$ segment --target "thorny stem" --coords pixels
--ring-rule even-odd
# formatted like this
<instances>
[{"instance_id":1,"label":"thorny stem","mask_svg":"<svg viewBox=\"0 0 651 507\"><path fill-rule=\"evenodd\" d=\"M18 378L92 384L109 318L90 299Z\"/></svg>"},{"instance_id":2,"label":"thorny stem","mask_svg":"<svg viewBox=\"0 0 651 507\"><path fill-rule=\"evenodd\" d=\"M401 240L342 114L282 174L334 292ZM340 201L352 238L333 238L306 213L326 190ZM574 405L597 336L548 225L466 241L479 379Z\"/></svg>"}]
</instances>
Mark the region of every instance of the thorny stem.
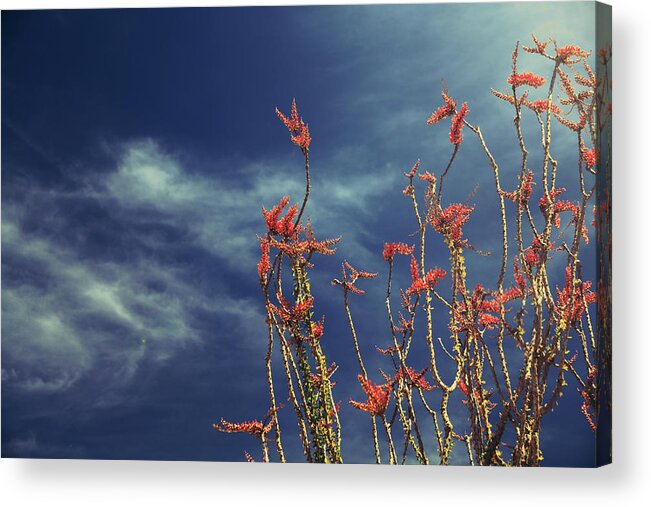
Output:
<instances>
[{"instance_id":1,"label":"thorny stem","mask_svg":"<svg viewBox=\"0 0 651 507\"><path fill-rule=\"evenodd\" d=\"M464 443L470 465L538 466L542 458L540 434L543 416L556 407L565 385L565 371L574 376L587 403L597 388L595 369L603 364L598 347L603 338L593 324L588 305L596 298L582 279L579 252L583 235L587 205L595 189L588 182L610 158L610 153L588 163L582 134L596 147L602 125L605 90L604 77L596 81L586 63L586 72L594 82L594 92L573 97L561 65L573 69L585 56L567 58L552 41L556 55L548 54L545 45L536 40L537 49L525 49L554 62L544 101L528 102L526 93L518 97L519 79L530 79L516 70L520 43L515 46L512 57L511 95L495 94L514 105L514 127L519 147L519 184L514 192L504 192L499 167L511 167L511 162L497 161L486 142L482 129L463 118L462 124L474 133L491 169L499 207L502 250L495 290L471 289L465 251L478 252L465 240L456 242L436 225L442 211L443 184L457 157L462 139L457 135L451 156L437 180L430 174L420 174L428 182L422 213L413 184L418 163L411 172L405 194L409 195L418 227L417 278L426 279L426 231L428 223L444 237L450 260L450 292L439 292L429 285L413 294L403 292L399 327L395 323L391 303L394 262L390 258L385 302L392 345L389 355L396 377L385 375L389 404L370 414L376 463L382 462L376 416L384 426L390 464L406 463L411 446L419 463L429 463L422 436L429 421L418 423L417 413L429 413L440 464L449 464L455 439ZM313 251L302 257L293 255L291 248L280 249L261 284L267 310L268 336L265 364L271 411L277 410L272 364L275 332L278 338L288 395L296 415L302 450L308 462L341 462L341 428L330 378L336 367L328 367L319 334L315 335L312 309L291 325L274 317L268 290L272 285L281 298L283 259L290 260L294 300L297 305L313 297L307 274ZM552 157L552 115L576 133L578 152L578 183L581 196L577 201L558 201L557 176L566 161ZM536 171L542 218L533 215L529 201L532 194L529 155L523 132L523 110L532 109L540 128L541 162ZM413 338L424 335L433 385L421 384L408 377L408 355ZM362 379L368 382L368 374L348 300L349 288L342 282L344 306ZM562 101L587 119L579 125L570 122L553 102L557 76L570 100ZM564 250L567 254L565 287L553 289L554 278L548 262L553 252ZM293 140L302 148L305 164L305 194L293 227L301 224L310 194L309 143ZM449 341L439 338L435 345L435 311L440 308L449 313ZM457 387L467 411L464 433L455 432ZM508 287L509 240L515 241L514 274L518 286ZM515 236L510 239L505 197L515 202ZM402 426L401 460L397 455L391 430L397 418ZM274 412L273 430L280 462L285 462L278 419ZM572 220L552 238L553 228L560 228L559 212L572 210ZM447 95L442 117L460 114ZM416 318L423 319L419 309L425 312L425 331L420 334L415 331ZM265 462L269 460L266 429L260 438ZM446 357L442 366L436 362L439 345ZM517 375L510 360L520 350ZM572 243L561 241L573 224ZM582 410L593 428L588 409L584 403ZM270 229L266 241L280 237ZM501 448L511 449L510 457L503 457ZM284 123L293 128L294 115ZM573 364L578 356L585 365ZM290 244L289 233L281 239ZM604 239L598 226L597 238ZM575 77L579 85L587 80ZM495 392L499 400L490 401ZM568 359L573 348L577 353Z\"/></svg>"}]
</instances>

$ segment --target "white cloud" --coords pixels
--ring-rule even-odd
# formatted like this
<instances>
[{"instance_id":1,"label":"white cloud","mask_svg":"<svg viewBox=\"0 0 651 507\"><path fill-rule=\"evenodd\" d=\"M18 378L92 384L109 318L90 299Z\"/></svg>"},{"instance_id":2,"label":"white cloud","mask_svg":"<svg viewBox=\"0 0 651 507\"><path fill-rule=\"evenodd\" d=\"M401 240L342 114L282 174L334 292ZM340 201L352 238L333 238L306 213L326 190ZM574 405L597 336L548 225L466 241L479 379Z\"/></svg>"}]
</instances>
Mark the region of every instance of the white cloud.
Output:
<instances>
[{"instance_id":1,"label":"white cloud","mask_svg":"<svg viewBox=\"0 0 651 507\"><path fill-rule=\"evenodd\" d=\"M223 171L206 176L189 170L152 140L126 144L115 170L81 191L67 192L24 187L22 203L4 202L2 231L5 265L8 274L3 282L3 378L15 388L36 393L60 392L69 389L100 367L103 371L101 381L114 388L128 385L142 363L168 360L181 347L202 341L202 332L196 321L197 311L213 315L218 321L228 323L228 331L216 330L214 339L225 340L235 332L244 347L257 343L265 325L261 307L244 296L231 296L225 279L217 278L208 297L205 287L197 286L191 265L170 265L159 255L143 256L136 253L116 259L84 254L82 250L90 245L69 215L55 211L72 199L91 200L108 210L118 223L143 225L153 221L173 228L188 246L205 250L229 276L254 276L258 250L255 232L262 232L261 204L270 207L283 195L290 193L295 201L303 196L302 166L289 176L289 163L249 163L242 171L251 177L244 181L231 181ZM358 170L364 163L363 153L347 151L317 165L322 173L314 176L315 188L308 212L315 210L322 235L338 235L342 225L337 216L372 215L367 202L387 191L395 177L370 177L368 170ZM146 235L136 240L154 252L162 252L170 246L158 237ZM366 255L360 241L362 231L351 226L347 239L349 250ZM357 166L345 179L333 177L334 169L346 163ZM81 241L75 244L61 241L56 231L74 233ZM37 202L39 228L26 226ZM115 397L110 393L96 403L103 404ZM120 230L111 232L120 238Z\"/></svg>"}]
</instances>

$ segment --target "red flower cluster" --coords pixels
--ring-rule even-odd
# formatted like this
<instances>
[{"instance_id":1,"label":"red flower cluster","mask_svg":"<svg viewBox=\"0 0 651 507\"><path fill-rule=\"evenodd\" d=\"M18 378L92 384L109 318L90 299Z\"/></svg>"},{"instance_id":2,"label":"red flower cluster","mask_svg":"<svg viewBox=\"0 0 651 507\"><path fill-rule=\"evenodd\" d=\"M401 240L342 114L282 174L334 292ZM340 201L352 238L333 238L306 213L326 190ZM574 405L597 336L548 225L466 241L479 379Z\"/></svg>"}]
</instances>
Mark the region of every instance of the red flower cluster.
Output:
<instances>
[{"instance_id":1,"label":"red flower cluster","mask_svg":"<svg viewBox=\"0 0 651 507\"><path fill-rule=\"evenodd\" d=\"M587 150L585 146L581 141L581 154L582 158L588 169L593 168L596 164L598 160L598 151L594 148Z\"/></svg>"},{"instance_id":2,"label":"red flower cluster","mask_svg":"<svg viewBox=\"0 0 651 507\"><path fill-rule=\"evenodd\" d=\"M546 195L542 196L539 201L539 207L544 214L549 205L549 202L554 203L556 198L564 192L566 191L566 188L560 187L549 192L549 201Z\"/></svg>"},{"instance_id":3,"label":"red flower cluster","mask_svg":"<svg viewBox=\"0 0 651 507\"><path fill-rule=\"evenodd\" d=\"M518 73L512 73L507 80L508 84L510 84L515 87L517 87L525 85L537 88L541 86L545 83L545 79L541 76L539 76L530 72L520 74Z\"/></svg>"},{"instance_id":4,"label":"red flower cluster","mask_svg":"<svg viewBox=\"0 0 651 507\"><path fill-rule=\"evenodd\" d=\"M496 294L495 299L499 304L503 304L514 300L522 297L524 293L522 288L516 283L517 285L508 289L500 294Z\"/></svg>"},{"instance_id":5,"label":"red flower cluster","mask_svg":"<svg viewBox=\"0 0 651 507\"><path fill-rule=\"evenodd\" d=\"M276 248L291 258L296 258L303 255L310 255L315 252L324 255L332 255L336 252L334 246L339 242L341 238L328 239L319 241L315 237L310 225L305 228L305 239L300 239L296 238L289 241L279 241L273 238L269 239L270 246Z\"/></svg>"},{"instance_id":6,"label":"red flower cluster","mask_svg":"<svg viewBox=\"0 0 651 507\"><path fill-rule=\"evenodd\" d=\"M270 261L269 257L270 249L269 241L264 239L258 238L260 242L261 252L261 257L257 267L259 278L263 283L266 280L267 274L270 268Z\"/></svg>"},{"instance_id":7,"label":"red flower cluster","mask_svg":"<svg viewBox=\"0 0 651 507\"><path fill-rule=\"evenodd\" d=\"M427 367L416 373L412 367L401 367L399 372L394 377L393 383L397 382L399 379L403 379L408 385L416 388L429 391L435 389L436 386L430 384L425 380L424 376L427 371Z\"/></svg>"},{"instance_id":8,"label":"red flower cluster","mask_svg":"<svg viewBox=\"0 0 651 507\"><path fill-rule=\"evenodd\" d=\"M462 240L462 228L468 220L474 208L460 203L455 203L450 205L445 209L441 211L440 207L434 209L430 216L430 222L433 228L447 239L455 248L467 246L467 240Z\"/></svg>"},{"instance_id":9,"label":"red flower cluster","mask_svg":"<svg viewBox=\"0 0 651 507\"><path fill-rule=\"evenodd\" d=\"M478 284L474 290L470 302L474 314L478 314L478 321L479 325L488 329L492 329L498 325L500 321L499 317L492 314L500 312L500 302L496 299L486 299L487 292L481 284Z\"/></svg>"},{"instance_id":10,"label":"red flower cluster","mask_svg":"<svg viewBox=\"0 0 651 507\"><path fill-rule=\"evenodd\" d=\"M488 313L480 314L478 322L480 326L484 327L488 329L492 329L498 325L500 321L499 317Z\"/></svg>"},{"instance_id":11,"label":"red flower cluster","mask_svg":"<svg viewBox=\"0 0 651 507\"><path fill-rule=\"evenodd\" d=\"M548 43L548 41L543 43L538 40L534 34L532 34L532 38L536 47L534 48L527 47L523 46L523 50L530 53L539 54L545 54L545 49Z\"/></svg>"},{"instance_id":12,"label":"red flower cluster","mask_svg":"<svg viewBox=\"0 0 651 507\"><path fill-rule=\"evenodd\" d=\"M270 432L274 424L274 418L266 425L262 422L256 420L237 423L230 423L222 418L220 423L213 424L213 427L219 431L227 433L247 433L260 438Z\"/></svg>"},{"instance_id":13,"label":"red flower cluster","mask_svg":"<svg viewBox=\"0 0 651 507\"><path fill-rule=\"evenodd\" d=\"M419 174L419 179L420 179L429 183L432 185L436 185L436 179L435 175L430 172L426 171L421 174Z\"/></svg>"},{"instance_id":14,"label":"red flower cluster","mask_svg":"<svg viewBox=\"0 0 651 507\"><path fill-rule=\"evenodd\" d=\"M266 227L271 234L278 234L290 238L296 238L301 229L301 225L295 225L294 220L298 213L297 203L287 210L287 214L282 218L279 218L284 208L289 202L289 197L285 196L280 200L279 204L275 206L268 212L264 207L262 209L265 220Z\"/></svg>"},{"instance_id":15,"label":"red flower cluster","mask_svg":"<svg viewBox=\"0 0 651 507\"><path fill-rule=\"evenodd\" d=\"M545 98L540 100L537 100L532 102L528 101L523 101L524 105L533 111L539 113L543 113L547 111L548 107L548 102ZM554 114L561 114L561 109L557 105L552 102L550 106L550 111Z\"/></svg>"},{"instance_id":16,"label":"red flower cluster","mask_svg":"<svg viewBox=\"0 0 651 507\"><path fill-rule=\"evenodd\" d=\"M382 416L387 409L391 394L392 387L390 383L388 383L377 385L368 379L364 379L363 375L358 375L358 380L368 399L366 402L358 402L350 399L350 404L356 408L370 413L375 416Z\"/></svg>"},{"instance_id":17,"label":"red flower cluster","mask_svg":"<svg viewBox=\"0 0 651 507\"><path fill-rule=\"evenodd\" d=\"M522 206L526 206L526 205L530 198L533 190L532 186L536 183L533 181L534 175L532 171L528 170L523 181L522 181L518 190L511 192L507 192L501 191L502 195L506 198L514 202L520 202Z\"/></svg>"},{"instance_id":18,"label":"red flower cluster","mask_svg":"<svg viewBox=\"0 0 651 507\"><path fill-rule=\"evenodd\" d=\"M542 244L538 239L539 238L534 237L532 245L525 250L525 260L528 266L537 266L541 265L545 249ZM552 249L554 243L550 243L548 247L548 251Z\"/></svg>"},{"instance_id":19,"label":"red flower cluster","mask_svg":"<svg viewBox=\"0 0 651 507\"><path fill-rule=\"evenodd\" d=\"M571 211L573 216L572 222L578 224L580 216L580 209L577 203L566 201L555 201L556 198L567 189L563 188L559 188L549 193L549 197L553 204L552 221L555 227L559 228L561 224L560 219L560 213L566 211ZM548 202L547 198L544 194L539 201L539 206L543 214L548 208ZM581 233L586 245L589 241L587 230L584 224L581 224Z\"/></svg>"},{"instance_id":20,"label":"red flower cluster","mask_svg":"<svg viewBox=\"0 0 651 507\"><path fill-rule=\"evenodd\" d=\"M467 397L468 397L469 393L467 386L463 378L462 377L459 379L458 386L459 388L462 393Z\"/></svg>"},{"instance_id":21,"label":"red flower cluster","mask_svg":"<svg viewBox=\"0 0 651 507\"><path fill-rule=\"evenodd\" d=\"M516 101L513 95L511 94L506 94L498 91L492 88L491 91L494 95L500 99L510 103L511 104L515 104ZM526 104L527 93L525 91L517 100L518 104Z\"/></svg>"},{"instance_id":22,"label":"red flower cluster","mask_svg":"<svg viewBox=\"0 0 651 507\"><path fill-rule=\"evenodd\" d=\"M453 308L454 319L456 321L450 325L450 329L457 332L467 332L476 329L477 325L489 329L497 327L500 323L500 318L492 314L499 313L501 304L499 298L506 298L505 300L511 300L507 298L516 298L514 294L508 293L500 295L493 299L486 299L488 293L480 283L475 288L469 302L469 309L463 301Z\"/></svg>"},{"instance_id":23,"label":"red flower cluster","mask_svg":"<svg viewBox=\"0 0 651 507\"><path fill-rule=\"evenodd\" d=\"M565 62L572 57L587 58L591 54L583 50L579 47L575 45L567 45L557 49L557 56L560 61Z\"/></svg>"},{"instance_id":24,"label":"red flower cluster","mask_svg":"<svg viewBox=\"0 0 651 507\"><path fill-rule=\"evenodd\" d=\"M278 293L277 298L280 306L278 307L270 303L269 303L271 311L277 315L285 326L289 326L293 323L297 323L305 318L312 307L315 298L309 297L293 305L288 301L284 297L282 294Z\"/></svg>"},{"instance_id":25,"label":"red flower cluster","mask_svg":"<svg viewBox=\"0 0 651 507\"><path fill-rule=\"evenodd\" d=\"M413 178L416 174L419 168L420 164L420 158L414 165L410 171L404 173L404 176L408 178L409 182L403 191L403 194L407 196L413 194L414 187L413 186Z\"/></svg>"},{"instance_id":26,"label":"red flower cluster","mask_svg":"<svg viewBox=\"0 0 651 507\"><path fill-rule=\"evenodd\" d=\"M427 120L427 124L431 125L436 123L447 117L448 117L454 114L456 109L456 102L452 99L443 91L442 96L445 102L445 104L439 107Z\"/></svg>"},{"instance_id":27,"label":"red flower cluster","mask_svg":"<svg viewBox=\"0 0 651 507\"><path fill-rule=\"evenodd\" d=\"M299 118L295 99L293 98L290 117L288 118L276 107L276 113L279 118L288 129L290 132L291 139L293 143L300 147L303 152L307 154L311 140L308 127L304 122L302 118Z\"/></svg>"},{"instance_id":28,"label":"red flower cluster","mask_svg":"<svg viewBox=\"0 0 651 507\"><path fill-rule=\"evenodd\" d=\"M580 132L585 126L587 121L585 115L581 114L579 118L579 122L571 121L557 113L554 113L554 117L563 125L574 132Z\"/></svg>"},{"instance_id":29,"label":"red flower cluster","mask_svg":"<svg viewBox=\"0 0 651 507\"><path fill-rule=\"evenodd\" d=\"M462 132L465 117L469 111L468 107L465 101L462 106L460 111L453 117L449 136L451 144L460 145L463 139Z\"/></svg>"},{"instance_id":30,"label":"red flower cluster","mask_svg":"<svg viewBox=\"0 0 651 507\"><path fill-rule=\"evenodd\" d=\"M315 339L318 339L322 337L324 330L325 316L323 315L321 320L318 322L310 322L311 332Z\"/></svg>"},{"instance_id":31,"label":"red flower cluster","mask_svg":"<svg viewBox=\"0 0 651 507\"><path fill-rule=\"evenodd\" d=\"M383 349L381 348L376 346L375 348L377 352L385 356L392 355L398 351L400 349L401 351L401 347L391 346L387 347L389 348Z\"/></svg>"},{"instance_id":32,"label":"red flower cluster","mask_svg":"<svg viewBox=\"0 0 651 507\"><path fill-rule=\"evenodd\" d=\"M420 163L420 159L416 161L416 162L412 168L409 173L404 173L405 177L409 178L411 180L415 175L418 170Z\"/></svg>"},{"instance_id":33,"label":"red flower cluster","mask_svg":"<svg viewBox=\"0 0 651 507\"><path fill-rule=\"evenodd\" d=\"M383 255L384 259L388 262L392 262L395 254L408 255L412 254L414 250L414 246L409 247L406 243L396 243L392 242L390 243L386 243L383 251Z\"/></svg>"},{"instance_id":34,"label":"red flower cluster","mask_svg":"<svg viewBox=\"0 0 651 507\"><path fill-rule=\"evenodd\" d=\"M436 285L438 285L439 281L446 276L445 270L437 267L428 271L426 274L424 279L420 277L418 266L415 258L412 254L410 267L411 271L412 283L411 287L407 289L406 293L409 295L423 292L429 290L433 290Z\"/></svg>"},{"instance_id":35,"label":"red flower cluster","mask_svg":"<svg viewBox=\"0 0 651 507\"><path fill-rule=\"evenodd\" d=\"M596 294L589 290L593 282L588 281L582 283L579 279L574 283L569 265L566 269L565 287L560 291L557 287L558 298L555 310L562 319L569 325L579 321L587 305L596 302ZM583 299L585 297L585 305Z\"/></svg>"}]
</instances>

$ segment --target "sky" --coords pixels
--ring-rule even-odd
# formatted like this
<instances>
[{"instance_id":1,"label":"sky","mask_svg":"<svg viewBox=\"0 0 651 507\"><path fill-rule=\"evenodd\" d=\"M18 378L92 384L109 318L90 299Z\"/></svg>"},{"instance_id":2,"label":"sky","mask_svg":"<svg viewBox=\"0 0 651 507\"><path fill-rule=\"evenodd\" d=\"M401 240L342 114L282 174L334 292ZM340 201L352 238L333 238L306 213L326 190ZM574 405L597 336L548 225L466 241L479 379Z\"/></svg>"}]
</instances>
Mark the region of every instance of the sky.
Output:
<instances>
[{"instance_id":1,"label":"sky","mask_svg":"<svg viewBox=\"0 0 651 507\"><path fill-rule=\"evenodd\" d=\"M256 268L259 252L256 235L264 232L261 206L270 207L286 194L295 202L303 198L303 159L274 113L275 106L287 112L294 96L311 131L312 194L307 210L318 237L343 237L335 256L319 259L312 275L317 312L327 316L323 347L339 366L335 396L343 402L344 460L354 464L374 461L367 416L347 405L349 398L361 399L353 350L339 290L329 284L344 260L381 276L366 284L367 294L350 302L369 370L389 367L373 348L388 345L384 299L386 267L381 255L385 241L411 241L416 225L402 193L404 174L419 158L424 169L440 172L451 151L446 126L427 126L424 121L440 104L441 78L457 100L469 102L469 121L480 126L505 178L516 178L520 155L512 125L513 111L489 92L491 88L505 90L515 41L530 43L530 33L591 49L595 43L593 2L178 9L3 11L2 21L2 455L12 457L240 461L257 447L251 436L218 434L211 425L222 417L233 421L263 417L267 404L264 365L266 327ZM478 184L473 200L478 209L464 230L474 246L483 251L499 251L501 240L491 169L469 132L446 183L447 200L464 201ZM581 466L594 461L594 438L580 412L576 386L570 383L568 394L544 422L544 465ZM558 135L559 183L572 189L576 158L571 137ZM497 257L474 256L468 260L470 280L494 286ZM523 56L520 68L548 74L550 69L534 57ZM289 459L302 460L299 440L285 438ZM412 355L418 369L427 366L428 357L416 348ZM442 247L431 251L433 263L444 264L448 258ZM404 288L410 283L406 262L395 278ZM536 144L535 124L526 124L525 137ZM585 249L584 265L594 267L594 250ZM445 334L446 316L441 311L434 322ZM280 421L290 428L289 409ZM541 157L539 150L531 153L532 164Z\"/></svg>"}]
</instances>

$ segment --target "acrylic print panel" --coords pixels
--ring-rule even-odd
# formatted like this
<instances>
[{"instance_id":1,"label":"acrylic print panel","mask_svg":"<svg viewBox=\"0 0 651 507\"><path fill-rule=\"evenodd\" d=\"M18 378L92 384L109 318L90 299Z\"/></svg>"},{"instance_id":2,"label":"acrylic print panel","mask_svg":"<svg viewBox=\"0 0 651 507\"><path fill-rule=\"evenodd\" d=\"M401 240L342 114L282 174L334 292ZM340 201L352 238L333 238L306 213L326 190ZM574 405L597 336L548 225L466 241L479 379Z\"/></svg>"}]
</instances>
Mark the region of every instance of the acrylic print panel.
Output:
<instances>
[{"instance_id":1,"label":"acrylic print panel","mask_svg":"<svg viewBox=\"0 0 651 507\"><path fill-rule=\"evenodd\" d=\"M2 12L2 455L6 457L592 467L610 462L610 147L611 84L610 7L591 2L41 11Z\"/></svg>"}]
</instances>

